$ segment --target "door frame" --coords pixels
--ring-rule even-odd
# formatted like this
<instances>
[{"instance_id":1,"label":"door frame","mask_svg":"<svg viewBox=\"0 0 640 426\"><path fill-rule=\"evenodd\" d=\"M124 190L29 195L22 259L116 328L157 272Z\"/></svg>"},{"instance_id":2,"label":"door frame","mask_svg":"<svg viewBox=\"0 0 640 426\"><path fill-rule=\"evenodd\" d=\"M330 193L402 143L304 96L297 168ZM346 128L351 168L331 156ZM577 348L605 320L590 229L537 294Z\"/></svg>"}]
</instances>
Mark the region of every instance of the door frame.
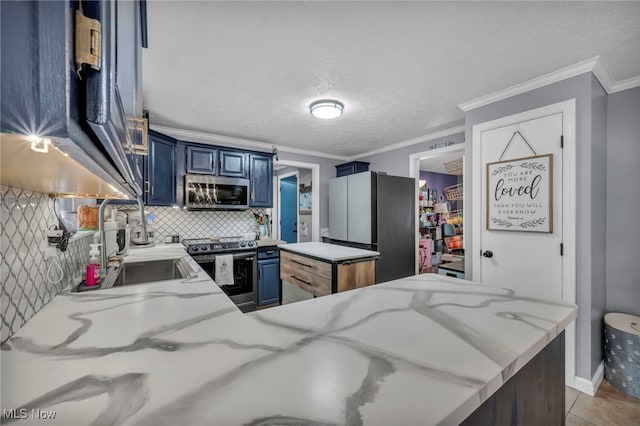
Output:
<instances>
[{"instance_id":1,"label":"door frame","mask_svg":"<svg viewBox=\"0 0 640 426\"><path fill-rule=\"evenodd\" d=\"M458 143L445 147L411 154L409 158L409 177L413 177L415 181L415 193L418 194L419 187L420 165L420 161L424 159L436 158L441 156L448 155L458 152L465 156L465 143ZM419 265L420 261L419 256L419 239L418 235L419 231L419 220L415 220L414 244L415 254L415 274L419 274ZM417 213L419 208L419 197L416 195L414 211ZM465 184L465 174L463 171L463 188ZM467 203L463 203L463 217L465 217L464 207Z\"/></svg>"},{"instance_id":2,"label":"door frame","mask_svg":"<svg viewBox=\"0 0 640 426\"><path fill-rule=\"evenodd\" d=\"M481 176L482 169L481 158L481 138L483 132L555 114L562 113L562 129L564 140L563 156L562 203L562 240L564 248L564 253L562 257L562 300L576 305L576 193L577 176L576 171L576 103L575 98L520 113L477 124L472 127L472 168L471 177L473 198L472 203L474 214L472 218L472 233L471 244L473 281L481 282L481 238L483 226L481 215L481 198L483 181L476 176ZM575 360L576 352L575 319L565 331L566 346L565 375L565 383L571 387L575 387Z\"/></svg>"},{"instance_id":3,"label":"door frame","mask_svg":"<svg viewBox=\"0 0 640 426\"><path fill-rule=\"evenodd\" d=\"M278 202L277 206L278 218L277 224L278 234L278 239L280 239L281 233L281 196L280 198L281 184L283 179L293 176L296 176L296 231L298 226L300 217L299 210L299 170L294 170L296 171L286 173L281 175L277 175L277 184ZM296 232L296 243L299 243L299 233Z\"/></svg>"},{"instance_id":4,"label":"door frame","mask_svg":"<svg viewBox=\"0 0 640 426\"><path fill-rule=\"evenodd\" d=\"M316 242L321 241L320 232L320 219L319 215L320 193L320 165L316 163L311 163L280 159L273 162L275 164L300 168L305 169L311 169L312 173L312 241ZM280 183L279 176L274 176L273 182L274 188L273 221L278 226L274 226L274 239L280 239L280 197L279 193Z\"/></svg>"}]
</instances>

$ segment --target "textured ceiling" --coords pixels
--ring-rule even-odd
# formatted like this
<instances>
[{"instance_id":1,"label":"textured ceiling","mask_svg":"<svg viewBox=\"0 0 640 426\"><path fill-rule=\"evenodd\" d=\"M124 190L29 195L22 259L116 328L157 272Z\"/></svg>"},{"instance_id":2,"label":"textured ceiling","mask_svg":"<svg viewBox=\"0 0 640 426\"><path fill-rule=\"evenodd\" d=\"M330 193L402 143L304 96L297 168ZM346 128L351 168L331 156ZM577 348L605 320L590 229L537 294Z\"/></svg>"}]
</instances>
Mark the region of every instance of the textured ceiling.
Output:
<instances>
[{"instance_id":1,"label":"textured ceiling","mask_svg":"<svg viewBox=\"0 0 640 426\"><path fill-rule=\"evenodd\" d=\"M150 109L152 124L259 141L341 155L354 155L427 134L463 122L464 116L458 104L599 55L616 82L640 75L640 2L494 2L184 2L153 2L148 2L149 48L143 51L143 92L145 109ZM317 120L308 113L308 103L321 98L336 98L345 104L344 115L336 120Z\"/></svg>"}]
</instances>

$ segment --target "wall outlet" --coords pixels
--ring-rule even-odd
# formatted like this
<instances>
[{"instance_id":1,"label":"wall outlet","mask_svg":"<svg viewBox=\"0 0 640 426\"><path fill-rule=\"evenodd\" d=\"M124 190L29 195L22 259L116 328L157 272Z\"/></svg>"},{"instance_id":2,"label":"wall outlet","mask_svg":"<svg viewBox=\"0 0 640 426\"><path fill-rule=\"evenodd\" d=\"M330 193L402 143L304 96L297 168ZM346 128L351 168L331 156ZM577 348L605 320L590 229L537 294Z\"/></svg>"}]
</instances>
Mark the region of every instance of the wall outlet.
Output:
<instances>
[{"instance_id":1,"label":"wall outlet","mask_svg":"<svg viewBox=\"0 0 640 426\"><path fill-rule=\"evenodd\" d=\"M63 230L60 230L56 229L54 230L49 230L47 231L47 235L48 243L54 245L58 244L61 240L63 236Z\"/></svg>"}]
</instances>

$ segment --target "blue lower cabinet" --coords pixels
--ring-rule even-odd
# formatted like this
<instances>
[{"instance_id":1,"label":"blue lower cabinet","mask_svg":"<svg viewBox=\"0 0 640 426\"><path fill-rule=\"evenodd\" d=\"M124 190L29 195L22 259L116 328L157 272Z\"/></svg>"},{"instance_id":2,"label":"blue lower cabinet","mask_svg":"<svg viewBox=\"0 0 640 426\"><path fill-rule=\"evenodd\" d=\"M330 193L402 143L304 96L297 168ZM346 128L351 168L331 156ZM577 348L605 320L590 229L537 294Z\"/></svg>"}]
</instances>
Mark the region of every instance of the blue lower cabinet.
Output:
<instances>
[{"instance_id":1,"label":"blue lower cabinet","mask_svg":"<svg viewBox=\"0 0 640 426\"><path fill-rule=\"evenodd\" d=\"M279 258L274 259L258 260L258 306L268 305L278 303L280 302L280 273Z\"/></svg>"}]
</instances>

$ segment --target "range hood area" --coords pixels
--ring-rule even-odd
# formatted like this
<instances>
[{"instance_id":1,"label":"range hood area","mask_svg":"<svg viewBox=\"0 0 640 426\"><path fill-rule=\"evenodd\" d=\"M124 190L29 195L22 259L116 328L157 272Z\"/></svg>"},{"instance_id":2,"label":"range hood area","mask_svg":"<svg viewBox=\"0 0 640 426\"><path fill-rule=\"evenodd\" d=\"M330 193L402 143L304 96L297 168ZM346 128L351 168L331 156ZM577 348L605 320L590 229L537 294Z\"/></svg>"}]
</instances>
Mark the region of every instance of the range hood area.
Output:
<instances>
[{"instance_id":1,"label":"range hood area","mask_svg":"<svg viewBox=\"0 0 640 426\"><path fill-rule=\"evenodd\" d=\"M130 198L123 187L72 143L59 140L50 139L51 143L40 142L40 147L48 152L40 152L31 148L33 140L26 136L17 134L1 133L0 138L0 180L3 185L27 189L36 192L45 193L57 197L102 198L114 198L123 199ZM82 161L82 166L76 159Z\"/></svg>"}]
</instances>

